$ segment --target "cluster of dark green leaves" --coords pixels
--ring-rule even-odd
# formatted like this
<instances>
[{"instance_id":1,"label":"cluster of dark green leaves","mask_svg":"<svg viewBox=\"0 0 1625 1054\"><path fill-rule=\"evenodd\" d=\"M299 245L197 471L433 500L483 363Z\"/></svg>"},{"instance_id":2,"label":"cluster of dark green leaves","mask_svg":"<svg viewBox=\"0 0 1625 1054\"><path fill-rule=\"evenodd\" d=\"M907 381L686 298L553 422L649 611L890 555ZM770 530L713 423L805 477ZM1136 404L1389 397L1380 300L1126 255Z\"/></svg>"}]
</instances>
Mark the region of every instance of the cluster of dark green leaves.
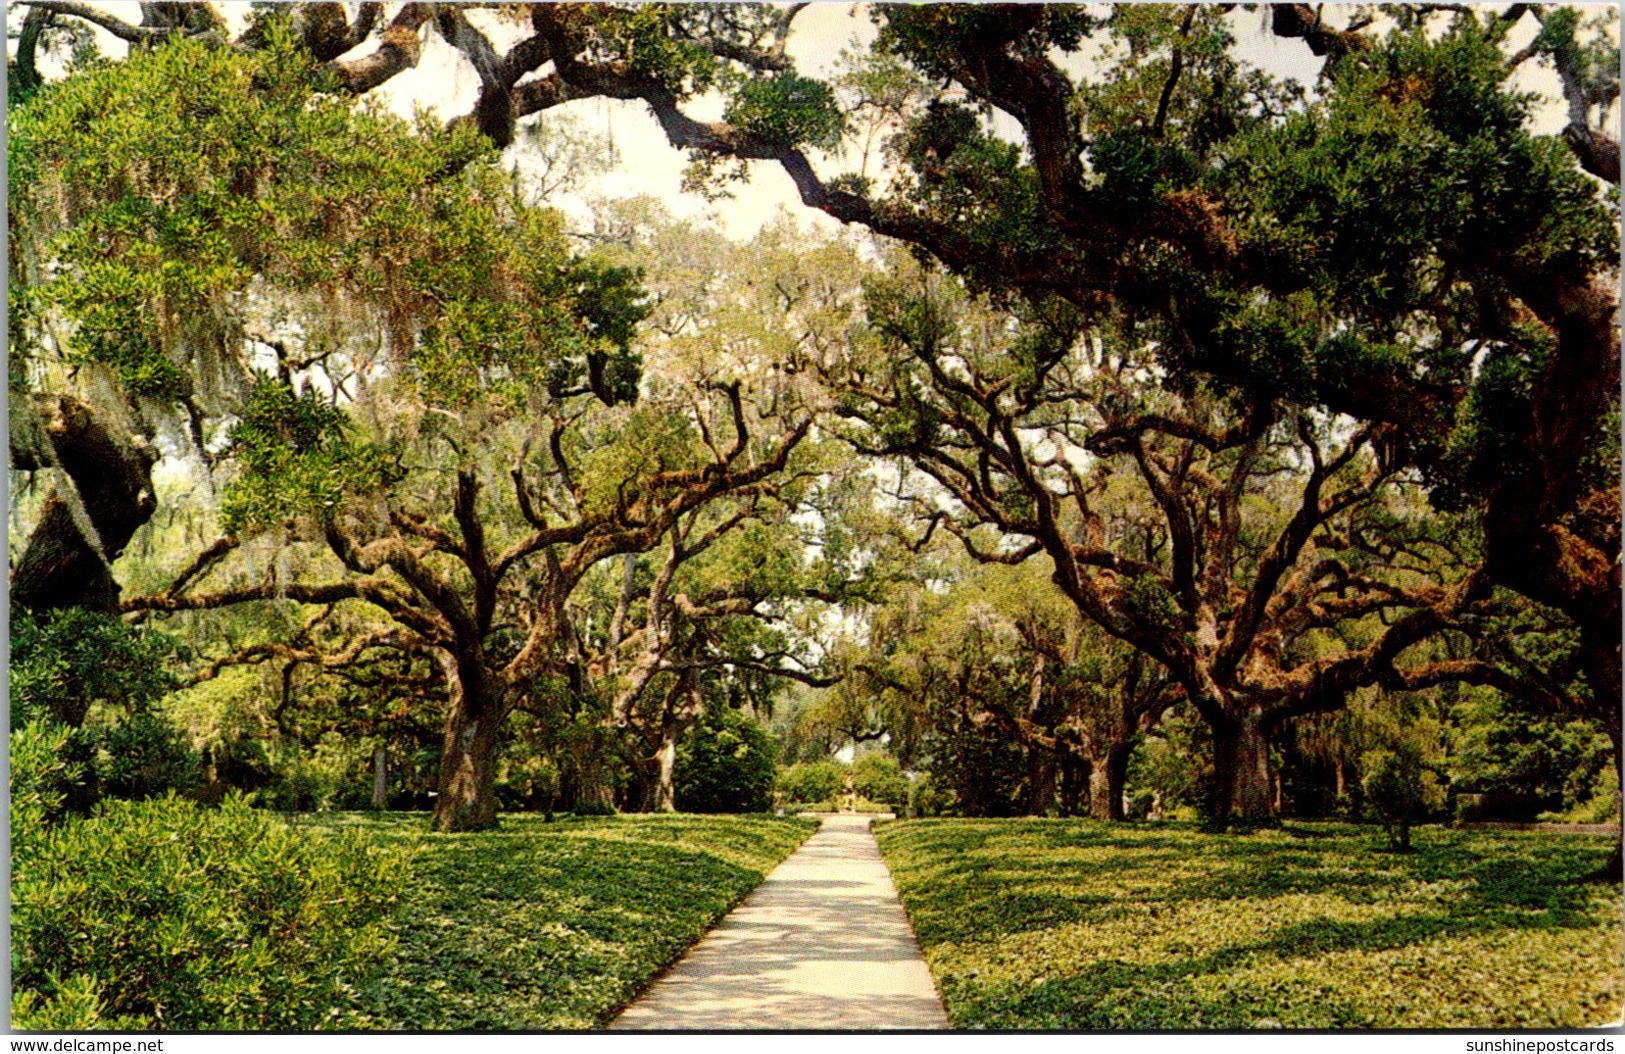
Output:
<instances>
[{"instance_id":1,"label":"cluster of dark green leaves","mask_svg":"<svg viewBox=\"0 0 1625 1054\"><path fill-rule=\"evenodd\" d=\"M770 806L778 749L773 737L750 716L727 706L713 706L679 743L673 776L678 809L690 813L765 813Z\"/></svg>"},{"instance_id":2,"label":"cluster of dark green leaves","mask_svg":"<svg viewBox=\"0 0 1625 1054\"><path fill-rule=\"evenodd\" d=\"M1495 320L1476 318L1476 302L1461 289L1493 290L1497 273L1586 273L1618 256L1615 221L1558 139L1531 135L1526 129L1531 98L1504 90L1505 59L1476 23L1466 18L1434 41L1420 30L1393 33L1380 47L1347 61L1326 100L1281 123L1259 125L1232 140L1210 185L1236 203L1243 249L1274 286L1312 289L1320 306L1358 320L1364 341L1400 346L1372 358L1345 332L1320 352L1319 380L1335 384L1339 375L1417 374L1448 383L1464 381L1469 364L1458 335Z\"/></svg>"},{"instance_id":3,"label":"cluster of dark green leaves","mask_svg":"<svg viewBox=\"0 0 1625 1054\"><path fill-rule=\"evenodd\" d=\"M14 1027L74 1031L107 1027L142 1030L294 1030L354 1025L341 1009L353 985L380 967L387 944L381 922L398 904L407 877L407 854L378 848L355 836L329 836L289 828L236 798L211 811L173 797L145 802L107 802L95 817L45 828L13 828L12 941Z\"/></svg>"},{"instance_id":4,"label":"cluster of dark green leaves","mask_svg":"<svg viewBox=\"0 0 1625 1054\"><path fill-rule=\"evenodd\" d=\"M169 638L151 631L129 627L118 618L80 608L67 608L37 616L21 610L13 613L10 630L10 715L13 728L41 716L73 727L82 723L93 704L131 712L146 710L175 685L164 664L175 646Z\"/></svg>"},{"instance_id":5,"label":"cluster of dark green leaves","mask_svg":"<svg viewBox=\"0 0 1625 1054\"><path fill-rule=\"evenodd\" d=\"M1603 769L1609 766L1612 749L1606 737L1588 722L1543 712L1531 705L1497 693L1474 693L1456 706L1454 716L1460 727L1449 764L1453 787L1462 792L1525 796L1572 806L1584 803Z\"/></svg>"},{"instance_id":6,"label":"cluster of dark green leaves","mask_svg":"<svg viewBox=\"0 0 1625 1054\"><path fill-rule=\"evenodd\" d=\"M321 523L337 514L346 497L372 493L400 478L400 471L388 449L350 440L348 415L309 386L298 392L279 379L261 375L249 391L238 420L229 431L230 450L243 469L225 490L221 506L222 525L229 531L312 518Z\"/></svg>"},{"instance_id":7,"label":"cluster of dark green leaves","mask_svg":"<svg viewBox=\"0 0 1625 1054\"><path fill-rule=\"evenodd\" d=\"M12 760L13 829L51 824L71 814L86 814L101 796L144 797L193 788L197 780L197 759L174 727L151 709L175 684L165 665L174 643L160 634L129 627L116 617L71 607L37 616L18 610L11 620L10 712Z\"/></svg>"},{"instance_id":8,"label":"cluster of dark green leaves","mask_svg":"<svg viewBox=\"0 0 1625 1054\"><path fill-rule=\"evenodd\" d=\"M724 113L724 119L746 133L788 148L810 146L828 150L837 146L846 130L846 120L836 102L834 92L827 84L787 71L772 77L745 80L734 92Z\"/></svg>"}]
</instances>

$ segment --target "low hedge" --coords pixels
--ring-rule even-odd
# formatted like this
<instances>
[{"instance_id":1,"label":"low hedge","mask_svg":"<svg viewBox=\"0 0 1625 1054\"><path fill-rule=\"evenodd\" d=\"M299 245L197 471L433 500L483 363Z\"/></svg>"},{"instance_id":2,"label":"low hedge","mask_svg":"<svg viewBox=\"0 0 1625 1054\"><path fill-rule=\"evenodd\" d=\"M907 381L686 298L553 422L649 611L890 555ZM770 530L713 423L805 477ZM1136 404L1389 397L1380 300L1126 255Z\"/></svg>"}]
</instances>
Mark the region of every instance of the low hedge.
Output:
<instances>
[{"instance_id":1,"label":"low hedge","mask_svg":"<svg viewBox=\"0 0 1625 1054\"><path fill-rule=\"evenodd\" d=\"M365 838L293 829L235 797L214 810L170 796L141 802L106 801L92 818L51 824L14 823L12 900L13 1028L65 1031L111 1028L138 1030L298 1030L343 1026L351 986L380 967L388 945L382 923L400 899L407 878L408 854L374 847Z\"/></svg>"}]
</instances>

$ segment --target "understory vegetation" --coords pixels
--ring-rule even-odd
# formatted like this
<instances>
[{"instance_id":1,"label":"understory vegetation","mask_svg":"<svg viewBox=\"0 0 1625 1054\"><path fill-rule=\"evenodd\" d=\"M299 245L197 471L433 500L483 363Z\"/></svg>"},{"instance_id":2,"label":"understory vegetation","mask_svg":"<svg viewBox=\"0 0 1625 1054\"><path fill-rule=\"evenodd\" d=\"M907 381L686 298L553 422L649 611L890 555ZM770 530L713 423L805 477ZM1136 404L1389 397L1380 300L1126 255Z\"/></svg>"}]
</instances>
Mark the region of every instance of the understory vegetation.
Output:
<instances>
[{"instance_id":1,"label":"understory vegetation","mask_svg":"<svg viewBox=\"0 0 1625 1054\"><path fill-rule=\"evenodd\" d=\"M1355 1029L1581 1028L1618 1021L1624 996L1621 906L1616 891L1580 881L1607 858L1612 842L1597 837L1426 830L1412 855L1373 853L1382 837L1370 829L1345 824L1295 822L1250 836L1201 834L1187 825L1108 825L1085 820L898 820L877 827L878 839L955 1028L981 1029Z\"/></svg>"},{"instance_id":2,"label":"understory vegetation","mask_svg":"<svg viewBox=\"0 0 1625 1054\"><path fill-rule=\"evenodd\" d=\"M675 960L816 829L816 822L794 818L673 816L574 818L548 822L539 816L512 817L493 833L440 837L429 834L422 814L326 814L302 826L361 832L377 844L412 850L415 862L414 896L385 924L394 946L372 981L356 986L350 1008L370 1029L494 1031L591 1029L601 1027L663 968Z\"/></svg>"},{"instance_id":3,"label":"understory vegetation","mask_svg":"<svg viewBox=\"0 0 1625 1054\"><path fill-rule=\"evenodd\" d=\"M431 836L423 814L326 814L288 824L238 802L210 811L172 800L107 804L96 817L17 841L13 891L13 1027L54 1031L111 1028L138 1030L554 1030L599 1028L660 970L673 961L817 828L815 821L763 817L513 818L500 831L464 836Z\"/></svg>"}]
</instances>

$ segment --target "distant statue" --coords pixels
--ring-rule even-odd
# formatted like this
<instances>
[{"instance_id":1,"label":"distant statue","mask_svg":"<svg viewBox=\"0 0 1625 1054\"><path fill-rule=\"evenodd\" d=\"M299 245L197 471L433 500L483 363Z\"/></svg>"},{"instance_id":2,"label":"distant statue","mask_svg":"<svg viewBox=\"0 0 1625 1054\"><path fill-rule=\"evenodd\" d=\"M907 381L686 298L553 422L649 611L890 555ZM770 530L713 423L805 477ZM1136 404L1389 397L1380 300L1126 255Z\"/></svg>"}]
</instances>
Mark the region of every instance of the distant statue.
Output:
<instances>
[{"instance_id":1,"label":"distant statue","mask_svg":"<svg viewBox=\"0 0 1625 1054\"><path fill-rule=\"evenodd\" d=\"M845 788L841 801L839 811L846 813L856 812L856 794L853 776L849 771L845 776Z\"/></svg>"}]
</instances>

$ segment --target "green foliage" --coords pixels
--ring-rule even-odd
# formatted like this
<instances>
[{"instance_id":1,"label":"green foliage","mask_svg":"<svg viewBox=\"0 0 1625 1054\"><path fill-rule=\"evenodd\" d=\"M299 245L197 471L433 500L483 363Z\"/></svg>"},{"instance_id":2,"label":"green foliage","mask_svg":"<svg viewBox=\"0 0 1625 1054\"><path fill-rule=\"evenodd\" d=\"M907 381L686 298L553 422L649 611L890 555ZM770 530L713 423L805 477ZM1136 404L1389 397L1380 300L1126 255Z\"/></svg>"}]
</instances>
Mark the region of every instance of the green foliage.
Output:
<instances>
[{"instance_id":1,"label":"green foliage","mask_svg":"<svg viewBox=\"0 0 1625 1054\"><path fill-rule=\"evenodd\" d=\"M270 779L254 796L257 805L284 812L317 812L338 809L356 809L370 805L370 775L366 770L371 754L354 741L331 731L309 748L297 743L282 743L267 752L266 761Z\"/></svg>"},{"instance_id":2,"label":"green foliage","mask_svg":"<svg viewBox=\"0 0 1625 1054\"><path fill-rule=\"evenodd\" d=\"M1455 707L1453 717L1458 729L1448 767L1453 788L1459 792L1525 796L1549 802L1561 800L1570 807L1592 797L1591 789L1603 771L1612 769L1610 740L1589 722L1547 713L1496 692L1470 695Z\"/></svg>"},{"instance_id":3,"label":"green foliage","mask_svg":"<svg viewBox=\"0 0 1625 1054\"><path fill-rule=\"evenodd\" d=\"M852 767L853 785L857 794L872 801L900 808L907 801L908 783L897 760L889 755L872 753L857 758Z\"/></svg>"},{"instance_id":4,"label":"green foliage","mask_svg":"<svg viewBox=\"0 0 1625 1054\"><path fill-rule=\"evenodd\" d=\"M194 790L200 781L199 758L186 742L182 734L165 718L155 713L134 713L99 731L98 744L101 755L96 767L101 793L108 797L138 800Z\"/></svg>"},{"instance_id":5,"label":"green foliage","mask_svg":"<svg viewBox=\"0 0 1625 1054\"><path fill-rule=\"evenodd\" d=\"M776 779L776 787L790 803L807 804L835 800L844 789L846 773L846 768L837 762L827 760L797 763L779 772Z\"/></svg>"},{"instance_id":6,"label":"green foliage","mask_svg":"<svg viewBox=\"0 0 1625 1054\"><path fill-rule=\"evenodd\" d=\"M271 526L307 518L322 522L336 515L346 497L369 494L401 477L388 452L374 445L353 443L346 434L348 414L309 388L296 393L287 383L262 375L248 392L238 421L229 430L230 450L244 470L226 489L221 504L221 523L226 530L236 532L252 526Z\"/></svg>"},{"instance_id":7,"label":"green foliage","mask_svg":"<svg viewBox=\"0 0 1625 1054\"><path fill-rule=\"evenodd\" d=\"M1532 136L1525 128L1531 98L1504 91L1505 64L1494 43L1464 21L1436 40L1419 28L1398 32L1340 72L1326 101L1284 121L1259 125L1234 139L1212 185L1243 202L1237 230L1266 271L1313 289L1320 308L1347 312L1378 345L1387 342L1395 354L1352 361L1345 356L1321 355L1314 382L1320 395L1393 376L1414 376L1420 364L1439 382L1467 383L1470 363L1450 334L1453 327L1478 325L1471 308L1455 299L1460 290L1440 274L1485 277L1497 268L1527 267L1577 275L1617 256L1616 222L1557 138ZM1446 331L1433 341L1404 331L1405 319L1422 305L1437 312Z\"/></svg>"},{"instance_id":8,"label":"green foliage","mask_svg":"<svg viewBox=\"0 0 1625 1054\"><path fill-rule=\"evenodd\" d=\"M475 128L446 129L426 118L412 124L317 88L322 80L311 59L273 19L265 49L246 54L179 41L135 52L128 60L50 84L12 116L12 234L55 263L50 273L30 274L40 305L68 321L70 361L106 364L137 395L174 400L197 398L209 413L226 409L241 372L242 319L236 303L252 279L300 331L305 359L351 350L359 332L375 347L378 336L431 404L466 412L524 409L526 393L593 372L607 402L635 395L639 362L626 346L631 326L640 318L634 273L573 262L557 213L528 205ZM379 465L348 466L328 441L276 470L294 476L288 489L320 509L339 485L377 472ZM273 508L279 495L265 492L258 505Z\"/></svg>"},{"instance_id":9,"label":"green foliage","mask_svg":"<svg viewBox=\"0 0 1625 1054\"><path fill-rule=\"evenodd\" d=\"M87 813L100 793L122 794L150 778L143 796L191 786L194 767L177 735L150 709L174 684L165 664L174 644L164 635L129 627L116 617L78 608L67 608L37 616L18 609L11 619L10 713L13 746L12 789L27 801L28 822L52 822L66 813ZM94 707L110 725L82 727Z\"/></svg>"},{"instance_id":10,"label":"green foliage","mask_svg":"<svg viewBox=\"0 0 1625 1054\"><path fill-rule=\"evenodd\" d=\"M356 829L379 844L415 849L415 891L388 924L396 943L378 979L356 986L351 1005L373 1029L503 1031L600 1028L662 969L680 956L817 828L814 821L767 817L630 816L546 821L540 816L507 816L498 830L472 835L428 835L422 816L325 814L314 822L325 828Z\"/></svg>"},{"instance_id":11,"label":"green foliage","mask_svg":"<svg viewBox=\"0 0 1625 1054\"><path fill-rule=\"evenodd\" d=\"M1436 809L1443 804L1444 795L1435 774L1424 767L1422 754L1415 744L1407 741L1396 745L1394 749L1369 751L1361 757L1362 783L1367 801L1379 818L1388 834L1390 850L1410 852L1410 827L1422 819L1430 809Z\"/></svg>"},{"instance_id":12,"label":"green foliage","mask_svg":"<svg viewBox=\"0 0 1625 1054\"><path fill-rule=\"evenodd\" d=\"M1110 1030L1583 1028L1616 1019L1625 993L1618 957L1621 916L1617 887L1603 888L1577 881L1603 864L1614 846L1604 837L1437 832L1413 855L1372 854L1369 828L1316 823L1245 835L1203 835L1181 825L1133 826L1031 819L1007 821L930 820L889 822L876 829L878 839L955 1028Z\"/></svg>"},{"instance_id":13,"label":"green foliage","mask_svg":"<svg viewBox=\"0 0 1625 1054\"><path fill-rule=\"evenodd\" d=\"M679 743L673 775L678 809L686 812L709 813L766 812L771 803L777 747L771 735L752 718L739 711L724 707L712 708Z\"/></svg>"},{"instance_id":14,"label":"green foliage","mask_svg":"<svg viewBox=\"0 0 1625 1054\"><path fill-rule=\"evenodd\" d=\"M135 713L147 709L174 685L164 665L174 645L163 635L126 626L119 618L79 608L67 608L36 616L24 611L14 611L11 622L10 709L12 727L19 727L39 715L77 728L95 703Z\"/></svg>"},{"instance_id":15,"label":"green foliage","mask_svg":"<svg viewBox=\"0 0 1625 1054\"><path fill-rule=\"evenodd\" d=\"M36 830L62 819L75 793L86 785L88 765L84 750L75 749L75 740L81 733L37 716L22 726L14 724L9 736L10 780L10 828L15 839L19 832Z\"/></svg>"},{"instance_id":16,"label":"green foliage","mask_svg":"<svg viewBox=\"0 0 1625 1054\"><path fill-rule=\"evenodd\" d=\"M353 1024L339 1009L352 985L377 968L386 945L380 922L399 901L406 877L406 854L376 849L355 836L331 836L291 829L234 798L212 811L172 797L144 802L105 802L94 818L44 828L14 828L12 911L14 1021L157 1030L233 1029L286 1031Z\"/></svg>"},{"instance_id":17,"label":"green foliage","mask_svg":"<svg viewBox=\"0 0 1625 1054\"><path fill-rule=\"evenodd\" d=\"M736 89L724 113L724 120L748 133L785 147L811 146L829 150L837 147L846 129L845 118L837 104L833 90L827 84L787 71L775 76L746 80Z\"/></svg>"}]
</instances>

